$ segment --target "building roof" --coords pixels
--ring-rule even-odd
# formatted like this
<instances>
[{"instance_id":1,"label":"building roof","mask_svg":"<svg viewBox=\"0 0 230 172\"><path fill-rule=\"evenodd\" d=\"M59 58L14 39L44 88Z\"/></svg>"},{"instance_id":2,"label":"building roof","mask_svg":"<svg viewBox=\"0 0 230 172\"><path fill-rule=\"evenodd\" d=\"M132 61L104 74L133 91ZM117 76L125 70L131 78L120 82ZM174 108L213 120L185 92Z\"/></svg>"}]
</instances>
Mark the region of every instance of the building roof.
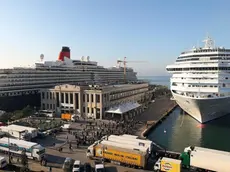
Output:
<instances>
[{"instance_id":1,"label":"building roof","mask_svg":"<svg viewBox=\"0 0 230 172\"><path fill-rule=\"evenodd\" d=\"M124 104L123 104L113 107L112 107L108 110L105 112L109 113L122 114L131 110L138 108L140 105L139 103L133 103L129 102Z\"/></svg>"},{"instance_id":2,"label":"building roof","mask_svg":"<svg viewBox=\"0 0 230 172\"><path fill-rule=\"evenodd\" d=\"M1 128L5 127L4 128L6 129L15 131L22 132L26 130L28 131L32 131L37 130L36 128L28 127L17 125L11 124L13 125L3 126Z\"/></svg>"}]
</instances>

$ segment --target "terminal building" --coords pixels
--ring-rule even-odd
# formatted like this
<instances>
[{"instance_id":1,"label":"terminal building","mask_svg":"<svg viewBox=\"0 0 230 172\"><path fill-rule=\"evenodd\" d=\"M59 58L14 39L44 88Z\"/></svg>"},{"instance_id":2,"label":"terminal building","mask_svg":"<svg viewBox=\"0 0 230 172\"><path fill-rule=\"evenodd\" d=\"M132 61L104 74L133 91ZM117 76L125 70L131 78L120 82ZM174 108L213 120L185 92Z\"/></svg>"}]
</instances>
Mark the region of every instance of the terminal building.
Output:
<instances>
[{"instance_id":1,"label":"terminal building","mask_svg":"<svg viewBox=\"0 0 230 172\"><path fill-rule=\"evenodd\" d=\"M87 118L104 119L111 116L118 115L122 117L127 116L131 116L141 112L144 108L144 104L150 102L152 97L152 92L149 88L149 83L140 83L138 84L110 85L105 85L101 86L97 85L86 85L88 86L80 85L71 85L67 84L55 86L54 88L46 89L41 89L41 110L52 110L58 113L64 113L68 112L70 113L79 114L83 117Z\"/></svg>"}]
</instances>

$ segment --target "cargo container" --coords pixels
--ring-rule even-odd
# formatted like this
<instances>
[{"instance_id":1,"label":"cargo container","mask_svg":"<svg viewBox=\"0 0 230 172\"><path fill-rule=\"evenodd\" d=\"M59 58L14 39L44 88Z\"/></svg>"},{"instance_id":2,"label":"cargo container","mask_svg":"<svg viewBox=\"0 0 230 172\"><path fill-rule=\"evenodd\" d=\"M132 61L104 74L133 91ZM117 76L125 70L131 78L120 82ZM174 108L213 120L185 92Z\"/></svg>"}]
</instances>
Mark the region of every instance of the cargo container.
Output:
<instances>
[{"instance_id":1,"label":"cargo container","mask_svg":"<svg viewBox=\"0 0 230 172\"><path fill-rule=\"evenodd\" d=\"M90 158L102 158L106 160L115 162L120 164L129 165L134 167L145 168L147 164L148 156L149 158L148 149L143 147L138 146L134 146L125 144L102 140L103 141L96 142L92 145L88 147L87 152L87 157Z\"/></svg>"},{"instance_id":2,"label":"cargo container","mask_svg":"<svg viewBox=\"0 0 230 172\"><path fill-rule=\"evenodd\" d=\"M180 172L181 170L181 160L178 160L170 158L162 157L164 158L159 158L157 162L155 163L154 167L154 171L167 172Z\"/></svg>"},{"instance_id":3,"label":"cargo container","mask_svg":"<svg viewBox=\"0 0 230 172\"><path fill-rule=\"evenodd\" d=\"M185 147L185 152L181 154L182 164L184 166L188 168L192 168L196 170L205 171L210 170L208 171L229 172L230 170L230 154L229 152L221 151L210 149L198 147L187 147L186 149Z\"/></svg>"},{"instance_id":4,"label":"cargo container","mask_svg":"<svg viewBox=\"0 0 230 172\"><path fill-rule=\"evenodd\" d=\"M117 135L112 135L104 137L101 139L111 141L119 143L128 144L130 145L141 146L145 147L149 149L149 153L151 153L152 149L152 141L148 140L139 139L135 139L130 137L126 137Z\"/></svg>"}]
</instances>

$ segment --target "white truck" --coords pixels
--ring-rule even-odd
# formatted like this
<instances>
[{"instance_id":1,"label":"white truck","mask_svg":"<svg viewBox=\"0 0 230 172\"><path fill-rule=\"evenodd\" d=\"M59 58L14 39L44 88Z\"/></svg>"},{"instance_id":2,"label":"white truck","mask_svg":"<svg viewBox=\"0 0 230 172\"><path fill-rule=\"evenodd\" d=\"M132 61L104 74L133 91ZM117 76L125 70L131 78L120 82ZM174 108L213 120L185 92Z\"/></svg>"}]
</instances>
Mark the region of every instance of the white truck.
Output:
<instances>
[{"instance_id":1,"label":"white truck","mask_svg":"<svg viewBox=\"0 0 230 172\"><path fill-rule=\"evenodd\" d=\"M145 147L149 149L149 153L151 153L152 149L152 141L148 140L138 139L134 137L128 137L116 135L112 135L108 136L101 137L103 138L101 139L106 140L118 143L120 143L136 146L140 146Z\"/></svg>"},{"instance_id":2,"label":"white truck","mask_svg":"<svg viewBox=\"0 0 230 172\"><path fill-rule=\"evenodd\" d=\"M0 139L0 151L7 153L10 151L10 153L18 155L22 154L22 153L24 150L28 158L40 161L44 156L45 154L45 148L38 144L39 143L30 142L22 140L13 139L11 138L4 137Z\"/></svg>"},{"instance_id":3,"label":"white truck","mask_svg":"<svg viewBox=\"0 0 230 172\"><path fill-rule=\"evenodd\" d=\"M30 127L23 126L12 124L13 125L4 126L0 127L0 131L7 133L11 136L18 139L25 139L27 135L28 136L32 138L33 138L37 137L38 133L38 129Z\"/></svg>"},{"instance_id":4,"label":"white truck","mask_svg":"<svg viewBox=\"0 0 230 172\"><path fill-rule=\"evenodd\" d=\"M190 147L192 146L185 148L184 151L181 156L182 162L183 165L191 168L191 167L196 170L201 170L206 171L204 170L223 172L229 172L230 166L230 152L221 151L210 149L199 147Z\"/></svg>"}]
</instances>

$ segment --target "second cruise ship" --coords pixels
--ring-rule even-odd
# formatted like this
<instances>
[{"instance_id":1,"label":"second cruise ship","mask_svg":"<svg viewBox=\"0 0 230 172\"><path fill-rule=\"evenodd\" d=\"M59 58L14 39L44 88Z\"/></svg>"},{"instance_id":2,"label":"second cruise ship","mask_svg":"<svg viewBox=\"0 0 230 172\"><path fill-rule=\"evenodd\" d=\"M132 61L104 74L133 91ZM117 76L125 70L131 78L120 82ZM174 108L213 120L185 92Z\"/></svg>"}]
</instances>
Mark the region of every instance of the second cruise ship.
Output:
<instances>
[{"instance_id":1,"label":"second cruise ship","mask_svg":"<svg viewBox=\"0 0 230 172\"><path fill-rule=\"evenodd\" d=\"M186 112L194 118L201 123L204 123L215 119L230 113L230 107L229 109L230 99L230 50L223 47L215 47L214 42L209 36L204 41L205 44L204 47L194 47L190 51L182 52L177 59L175 63L166 67L167 71L172 74L171 81L171 91L174 98L180 107Z\"/></svg>"},{"instance_id":2,"label":"second cruise ship","mask_svg":"<svg viewBox=\"0 0 230 172\"><path fill-rule=\"evenodd\" d=\"M125 78L127 82L133 82L137 81L136 72L131 68L126 68L118 66L109 68L106 68L97 64L97 62L90 60L89 56L83 57L79 60L72 60L70 57L70 47L63 47L56 61L44 61L44 55L41 55L41 61L35 63L35 67L15 67L11 69L0 69L0 110L10 111L23 108L27 105L36 106L40 106L40 96L38 95L40 88L46 88L61 84L102 84L100 83L109 84L115 84L124 82L124 71L125 73Z\"/></svg>"}]
</instances>

